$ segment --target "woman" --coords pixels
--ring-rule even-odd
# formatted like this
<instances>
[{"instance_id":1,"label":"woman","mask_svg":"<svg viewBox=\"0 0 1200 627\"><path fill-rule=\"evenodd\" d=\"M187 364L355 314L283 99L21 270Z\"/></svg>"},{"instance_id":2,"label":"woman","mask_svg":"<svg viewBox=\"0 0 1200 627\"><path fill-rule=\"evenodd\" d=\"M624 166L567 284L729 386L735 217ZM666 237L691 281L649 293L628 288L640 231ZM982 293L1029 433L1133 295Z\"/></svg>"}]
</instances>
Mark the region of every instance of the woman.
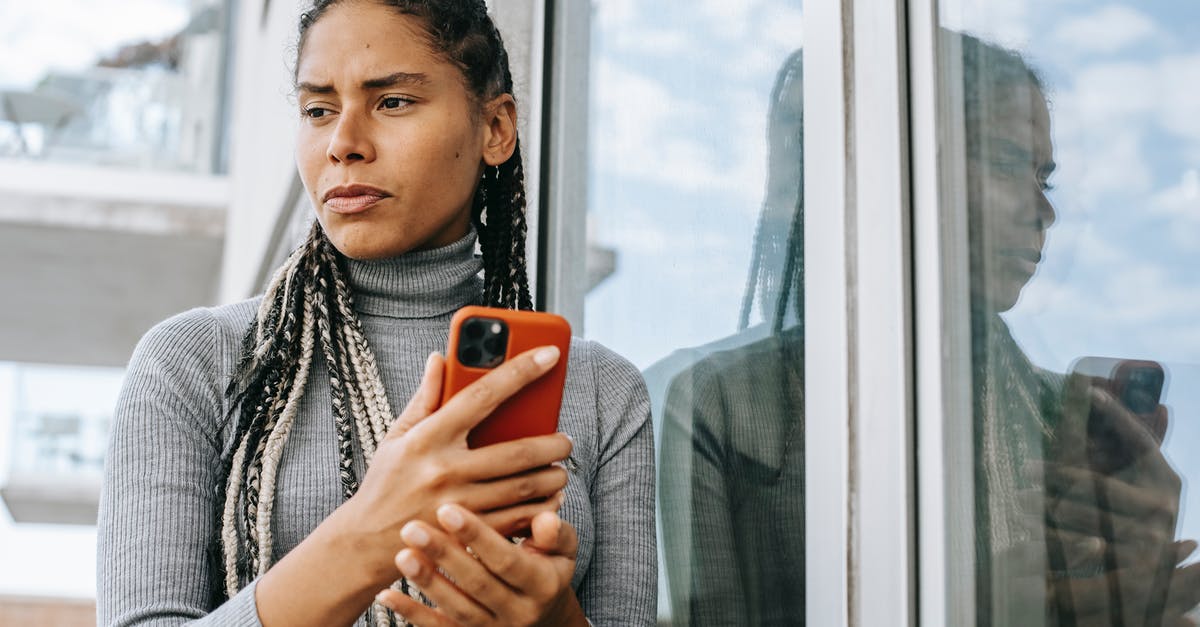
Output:
<instances>
[{"instance_id":1,"label":"woman","mask_svg":"<svg viewBox=\"0 0 1200 627\"><path fill-rule=\"evenodd\" d=\"M99 619L105 625L201 623L226 625L385 624L402 619L418 624L653 624L655 603L652 442L646 394L636 368L597 344L573 342L558 434L468 451L464 435L500 401L553 366L558 351L544 348L511 360L441 409L436 409L442 361L450 316L467 304L530 308L524 258L524 188L508 57L482 0L319 0L301 19L296 76L300 123L296 162L318 218L306 242L287 260L262 297L229 306L185 312L151 329L134 353L114 421L99 522ZM532 530L523 545L506 540L520 529ZM411 399L396 419L388 401ZM570 473L554 463L571 455Z\"/></svg>"}]
</instances>

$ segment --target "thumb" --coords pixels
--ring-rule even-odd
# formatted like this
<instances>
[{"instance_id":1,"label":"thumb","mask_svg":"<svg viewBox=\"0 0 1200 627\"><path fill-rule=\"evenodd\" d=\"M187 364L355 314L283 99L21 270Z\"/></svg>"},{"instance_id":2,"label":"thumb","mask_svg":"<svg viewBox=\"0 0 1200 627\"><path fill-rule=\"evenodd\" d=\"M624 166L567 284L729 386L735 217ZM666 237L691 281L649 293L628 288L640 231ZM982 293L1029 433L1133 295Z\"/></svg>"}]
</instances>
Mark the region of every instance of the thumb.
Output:
<instances>
[{"instance_id":1,"label":"thumb","mask_svg":"<svg viewBox=\"0 0 1200 627\"><path fill-rule=\"evenodd\" d=\"M531 536L525 541L524 545L546 554L560 556L575 559L578 545L577 535L574 527L562 519L555 512L543 512L535 516L531 524Z\"/></svg>"},{"instance_id":2,"label":"thumb","mask_svg":"<svg viewBox=\"0 0 1200 627\"><path fill-rule=\"evenodd\" d=\"M444 358L439 352L432 352L427 359L421 382L417 390L408 402L405 408L392 424L384 441L398 438L402 436L431 414L439 407L444 371Z\"/></svg>"}]
</instances>

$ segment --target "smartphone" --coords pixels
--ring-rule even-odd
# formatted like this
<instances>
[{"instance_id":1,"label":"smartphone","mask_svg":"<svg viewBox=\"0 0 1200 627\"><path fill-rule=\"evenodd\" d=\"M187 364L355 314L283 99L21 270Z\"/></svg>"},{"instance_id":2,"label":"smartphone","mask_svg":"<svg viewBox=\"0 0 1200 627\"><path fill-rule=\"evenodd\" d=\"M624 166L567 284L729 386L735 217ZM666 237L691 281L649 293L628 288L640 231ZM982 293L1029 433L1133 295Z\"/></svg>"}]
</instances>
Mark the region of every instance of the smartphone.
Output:
<instances>
[{"instance_id":1,"label":"smartphone","mask_svg":"<svg viewBox=\"0 0 1200 627\"><path fill-rule=\"evenodd\" d=\"M1160 403L1167 384L1167 372L1160 363L1148 360L1084 357L1073 363L1072 374L1089 377L1102 386L1135 416L1160 445L1166 436L1168 418ZM1128 443L1122 442L1118 430L1107 424L1093 412L1088 422L1089 456L1095 469L1104 472L1113 472L1127 466L1134 461L1135 452L1131 451Z\"/></svg>"},{"instance_id":2,"label":"smartphone","mask_svg":"<svg viewBox=\"0 0 1200 627\"><path fill-rule=\"evenodd\" d=\"M470 306L459 310L452 319L446 356L441 401L443 405L464 388L504 362L529 349L549 345L558 346L561 357L550 371L499 405L494 412L468 434L468 444L471 449L501 442L556 432L566 376L571 333L569 324L563 317L548 313Z\"/></svg>"}]
</instances>

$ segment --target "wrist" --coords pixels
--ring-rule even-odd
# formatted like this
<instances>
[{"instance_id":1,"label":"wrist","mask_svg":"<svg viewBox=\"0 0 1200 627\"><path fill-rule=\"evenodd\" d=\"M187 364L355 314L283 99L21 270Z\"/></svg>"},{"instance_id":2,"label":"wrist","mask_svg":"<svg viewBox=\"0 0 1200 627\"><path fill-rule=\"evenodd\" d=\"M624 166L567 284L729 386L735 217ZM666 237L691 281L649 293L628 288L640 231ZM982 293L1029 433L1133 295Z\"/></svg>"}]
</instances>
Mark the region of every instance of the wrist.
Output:
<instances>
[{"instance_id":1,"label":"wrist","mask_svg":"<svg viewBox=\"0 0 1200 627\"><path fill-rule=\"evenodd\" d=\"M564 620L559 624L575 627L592 627L592 623L587 618L583 610L573 589L568 589L567 605Z\"/></svg>"},{"instance_id":2,"label":"wrist","mask_svg":"<svg viewBox=\"0 0 1200 627\"><path fill-rule=\"evenodd\" d=\"M330 515L326 521L328 528L323 530L336 553L344 560L358 565L356 572L362 577L362 581L357 583L376 592L391 585L400 575L394 563L394 556L403 547L398 531L374 524L367 512L362 510L359 502L352 497Z\"/></svg>"}]
</instances>

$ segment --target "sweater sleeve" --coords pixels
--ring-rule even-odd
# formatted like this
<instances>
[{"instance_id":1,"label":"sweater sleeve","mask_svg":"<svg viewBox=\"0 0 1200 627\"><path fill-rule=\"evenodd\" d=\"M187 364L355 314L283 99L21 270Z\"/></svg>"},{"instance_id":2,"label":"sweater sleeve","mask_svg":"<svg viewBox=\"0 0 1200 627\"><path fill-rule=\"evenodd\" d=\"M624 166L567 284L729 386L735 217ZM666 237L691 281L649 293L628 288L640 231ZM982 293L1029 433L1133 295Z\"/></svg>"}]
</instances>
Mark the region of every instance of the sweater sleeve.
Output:
<instances>
[{"instance_id":1,"label":"sweater sleeve","mask_svg":"<svg viewBox=\"0 0 1200 627\"><path fill-rule=\"evenodd\" d=\"M594 359L599 421L598 453L596 471L590 487L596 542L588 570L578 589L581 603L588 618L597 627L655 625L657 609L657 559L654 515L655 485L653 438L648 395L640 373L632 364L597 344L590 344Z\"/></svg>"},{"instance_id":2,"label":"sweater sleeve","mask_svg":"<svg viewBox=\"0 0 1200 627\"><path fill-rule=\"evenodd\" d=\"M217 323L210 311L198 308L166 320L149 331L138 344L131 359L114 415L107 456L98 523L97 596L98 626L195 625L259 626L252 584L213 610L219 590L214 590L208 552L215 535L216 499L215 484L222 446L217 425L222 416L221 385Z\"/></svg>"}]
</instances>

